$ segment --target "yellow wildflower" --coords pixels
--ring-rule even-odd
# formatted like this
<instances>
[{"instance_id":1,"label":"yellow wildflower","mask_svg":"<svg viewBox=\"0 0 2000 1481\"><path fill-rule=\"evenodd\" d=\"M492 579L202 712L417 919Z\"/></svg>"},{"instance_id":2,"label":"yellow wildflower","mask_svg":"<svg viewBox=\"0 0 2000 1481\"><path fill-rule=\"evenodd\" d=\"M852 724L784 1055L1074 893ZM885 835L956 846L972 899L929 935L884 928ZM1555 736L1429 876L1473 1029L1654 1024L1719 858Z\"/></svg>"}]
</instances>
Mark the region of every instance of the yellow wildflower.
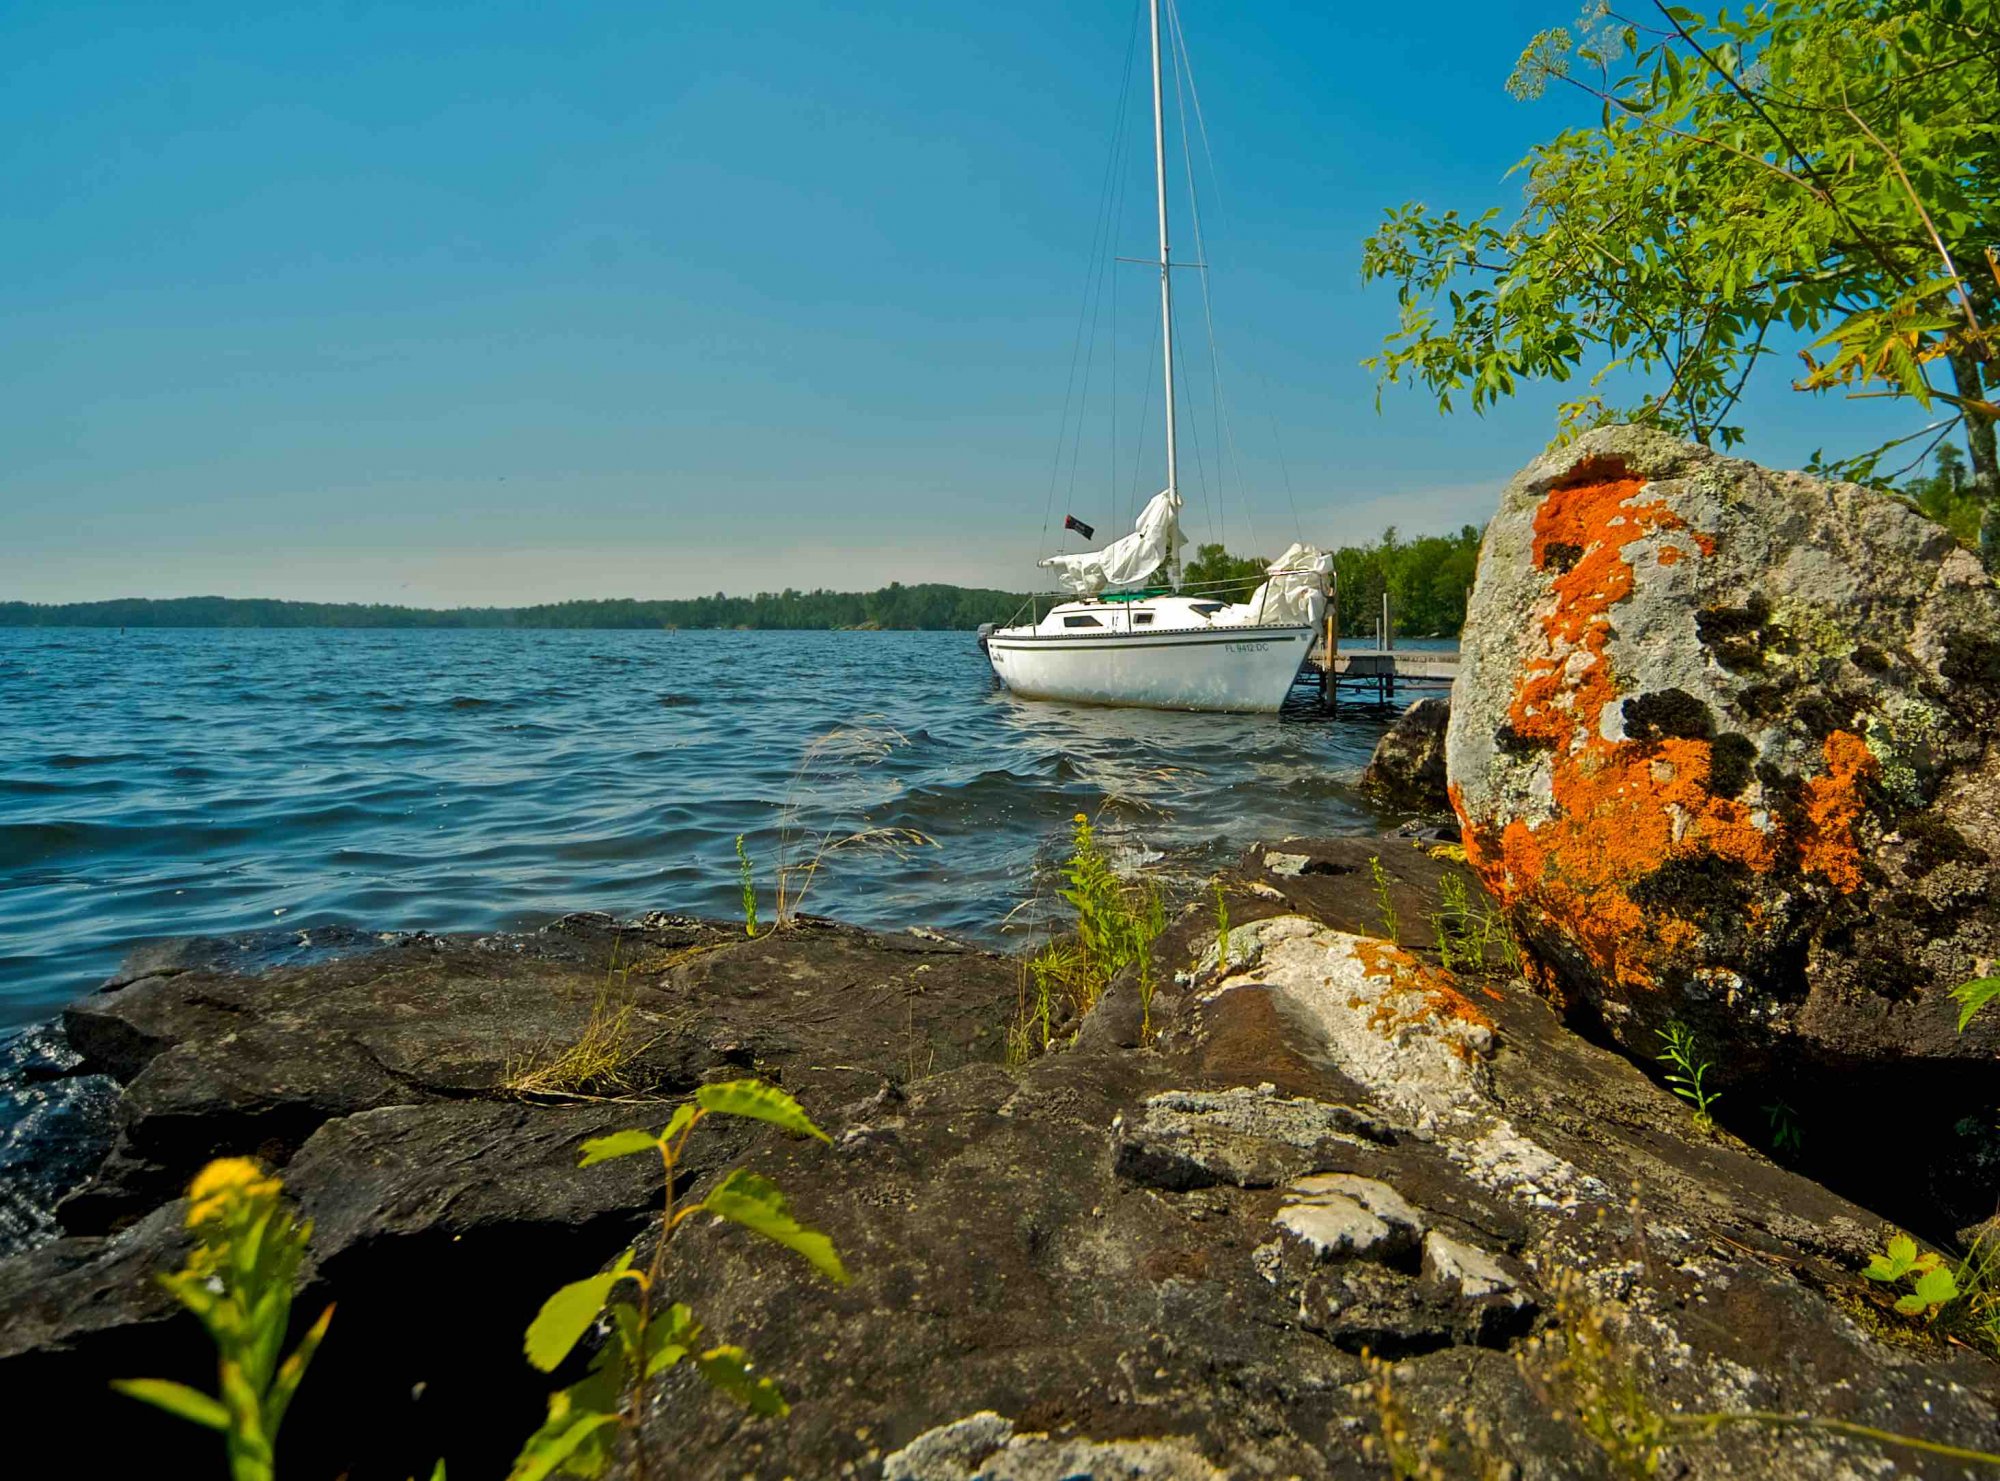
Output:
<instances>
[{"instance_id":1,"label":"yellow wildflower","mask_svg":"<svg viewBox=\"0 0 2000 1481\"><path fill-rule=\"evenodd\" d=\"M1086 814L1079 812L1074 815L1074 821L1080 824L1088 822Z\"/></svg>"},{"instance_id":2,"label":"yellow wildflower","mask_svg":"<svg viewBox=\"0 0 2000 1481\"><path fill-rule=\"evenodd\" d=\"M281 1189L280 1181L267 1175L257 1162L248 1158L235 1157L212 1160L196 1176L189 1188L190 1205L185 1222L191 1228L208 1221L224 1211L233 1203L262 1199L276 1195Z\"/></svg>"}]
</instances>

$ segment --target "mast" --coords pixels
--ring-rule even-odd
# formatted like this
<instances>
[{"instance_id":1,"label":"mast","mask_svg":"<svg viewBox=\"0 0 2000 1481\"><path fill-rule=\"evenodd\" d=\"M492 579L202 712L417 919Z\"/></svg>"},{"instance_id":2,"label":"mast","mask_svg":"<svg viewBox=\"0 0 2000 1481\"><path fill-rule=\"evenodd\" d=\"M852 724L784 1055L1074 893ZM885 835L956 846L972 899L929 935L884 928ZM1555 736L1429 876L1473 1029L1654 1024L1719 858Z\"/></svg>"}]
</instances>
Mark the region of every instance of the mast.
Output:
<instances>
[{"instance_id":1,"label":"mast","mask_svg":"<svg viewBox=\"0 0 2000 1481\"><path fill-rule=\"evenodd\" d=\"M1162 312L1165 415L1166 487L1177 499L1177 458L1170 250L1164 136L1160 19L1160 0L1150 0L1151 46L1161 305ZM1181 569L1178 551L1178 514L1169 528L1169 580L1175 591L1181 586Z\"/></svg>"}]
</instances>

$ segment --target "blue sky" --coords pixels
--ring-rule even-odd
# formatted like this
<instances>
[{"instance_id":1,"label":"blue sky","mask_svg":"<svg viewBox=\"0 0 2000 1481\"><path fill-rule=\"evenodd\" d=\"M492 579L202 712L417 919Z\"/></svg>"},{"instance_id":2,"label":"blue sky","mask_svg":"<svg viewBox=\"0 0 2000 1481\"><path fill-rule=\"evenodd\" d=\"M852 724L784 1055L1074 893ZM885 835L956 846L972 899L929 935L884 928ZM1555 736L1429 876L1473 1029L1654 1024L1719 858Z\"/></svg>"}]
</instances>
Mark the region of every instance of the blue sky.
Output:
<instances>
[{"instance_id":1,"label":"blue sky","mask_svg":"<svg viewBox=\"0 0 2000 1481\"><path fill-rule=\"evenodd\" d=\"M1144 266L1117 266L1116 328L1102 298L1074 482L1057 443L1133 14L1129 0L1017 0L1017 4L567 3L92 4L18 0L0 12L0 184L11 207L0 245L0 597L50 601L205 593L454 605L931 580L1028 587L1049 505L1109 524L1158 484L1158 399L1147 383L1153 284ZM1505 170L1568 119L1563 102L1513 103L1501 85L1530 34L1572 20L1570 0L1395 7L1180 0L1219 188L1202 200L1229 427L1214 418L1195 275L1179 280L1200 472L1183 465L1196 535L1273 552L1297 533L1322 544L1484 520L1504 479L1548 439L1554 392L1532 392L1490 417L1440 420L1422 395L1390 391L1378 416L1364 358L1394 322L1393 294L1359 283L1360 243L1384 206L1413 198L1474 208L1516 199ZM1752 454L1786 466L1890 422L1884 412L1789 394L1781 365L1749 407ZM1132 156L1115 251L1150 252L1149 159ZM1176 255L1193 255L1184 209ZM1236 454L1218 481L1215 443Z\"/></svg>"}]
</instances>

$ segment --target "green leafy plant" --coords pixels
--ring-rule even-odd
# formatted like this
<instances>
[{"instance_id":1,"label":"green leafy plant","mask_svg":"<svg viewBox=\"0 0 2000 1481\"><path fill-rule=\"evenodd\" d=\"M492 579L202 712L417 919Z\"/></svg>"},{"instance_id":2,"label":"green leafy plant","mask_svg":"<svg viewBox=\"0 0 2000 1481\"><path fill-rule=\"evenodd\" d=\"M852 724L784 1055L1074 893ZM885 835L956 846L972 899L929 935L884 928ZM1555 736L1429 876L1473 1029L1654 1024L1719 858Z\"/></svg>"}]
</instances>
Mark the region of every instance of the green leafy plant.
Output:
<instances>
[{"instance_id":1,"label":"green leafy plant","mask_svg":"<svg viewBox=\"0 0 2000 1481\"><path fill-rule=\"evenodd\" d=\"M1369 861L1374 893L1386 938L1394 943L1400 940L1400 925L1391 894L1389 877L1378 856L1371 856Z\"/></svg>"},{"instance_id":2,"label":"green leafy plant","mask_svg":"<svg viewBox=\"0 0 2000 1481\"><path fill-rule=\"evenodd\" d=\"M1714 1064L1698 1058L1698 1046L1691 1029L1680 1020L1670 1020L1658 1033L1664 1047L1656 1058L1670 1068L1665 1080L1675 1093L1693 1107L1696 1128L1706 1133L1714 1129L1713 1109L1721 1093L1708 1090L1705 1079Z\"/></svg>"},{"instance_id":3,"label":"green leafy plant","mask_svg":"<svg viewBox=\"0 0 2000 1481\"><path fill-rule=\"evenodd\" d=\"M1074 931L1079 955L1078 983L1084 995L1078 1010L1087 1012L1111 980L1128 965L1140 967L1142 997L1150 997L1150 945L1164 927L1164 906L1156 891L1144 884L1128 885L1117 876L1086 814L1079 813L1073 818L1071 851L1061 870L1067 887L1058 893L1075 911Z\"/></svg>"},{"instance_id":4,"label":"green leafy plant","mask_svg":"<svg viewBox=\"0 0 2000 1481\"><path fill-rule=\"evenodd\" d=\"M1213 884L1216 918L1218 962L1218 973L1228 973L1230 961L1230 921L1225 890L1219 877Z\"/></svg>"},{"instance_id":5,"label":"green leafy plant","mask_svg":"<svg viewBox=\"0 0 2000 1481\"><path fill-rule=\"evenodd\" d=\"M1587 126L1563 129L1520 161L1523 203L1516 213L1440 211L1416 202L1391 210L1364 248L1363 277L1396 285L1401 323L1370 364L1382 385L1416 382L1446 411L1463 399L1480 412L1532 381L1590 380L1558 413L1566 431L1626 420L1728 448L1744 436L1736 413L1751 375L1790 336L1811 338L1794 390L1890 400L1923 415L1918 428L1882 447L1824 465L1841 476L1868 479L1897 444L1918 446L1917 461L1953 430L1962 434L1983 503L2000 496L1993 338L2000 283L1988 252L2000 202L2000 145L1992 128L1991 37L2000 21L1996 0L1884 6L1865 0L1772 0L1712 13L1658 3L1631 20L1596 6L1576 30L1548 29L1531 39L1508 86L1524 100L1552 89L1594 100L1600 111ZM1637 406L1606 406L1612 386L1644 385Z\"/></svg>"},{"instance_id":6,"label":"green leafy plant","mask_svg":"<svg viewBox=\"0 0 2000 1481\"><path fill-rule=\"evenodd\" d=\"M1962 1034L1977 1014L2000 997L2000 976L1988 976L1965 983L1951 991L1950 996L1959 1003L1960 1008L1956 1030Z\"/></svg>"},{"instance_id":7,"label":"green leafy plant","mask_svg":"<svg viewBox=\"0 0 2000 1481\"><path fill-rule=\"evenodd\" d=\"M114 1389L222 1435L232 1481L272 1481L279 1425L332 1320L334 1307L327 1306L287 1357L279 1358L291 1318L294 1281L310 1236L311 1222L296 1220L279 1180L245 1157L211 1161L191 1183L185 1224L197 1242L181 1271L159 1277L161 1284L206 1328L217 1351L218 1395L212 1395L178 1382L154 1378L116 1380Z\"/></svg>"},{"instance_id":8,"label":"green leafy plant","mask_svg":"<svg viewBox=\"0 0 2000 1481\"><path fill-rule=\"evenodd\" d=\"M735 840L735 849L739 866L739 878L746 936L753 938L758 934L758 918L757 897L753 867L745 847L745 835L739 834Z\"/></svg>"},{"instance_id":9,"label":"green leafy plant","mask_svg":"<svg viewBox=\"0 0 2000 1481\"><path fill-rule=\"evenodd\" d=\"M1975 1237L1963 1261L1959 1265L1955 1277L1962 1299L1951 1313L1953 1326L1963 1332L1993 1357L2000 1358L2000 1232L1983 1232Z\"/></svg>"},{"instance_id":10,"label":"green leafy plant","mask_svg":"<svg viewBox=\"0 0 2000 1481\"><path fill-rule=\"evenodd\" d=\"M560 1367L588 1332L602 1324L609 1328L584 1377L550 1395L546 1420L522 1447L509 1481L540 1481L553 1474L596 1477L611 1463L619 1436L628 1437L631 1474L645 1481L648 1462L641 1425L647 1385L660 1374L686 1362L713 1388L761 1416L783 1416L790 1408L777 1384L757 1372L746 1350L730 1344L705 1345L705 1329L684 1303L664 1301L668 1253L680 1226L701 1213L734 1222L796 1253L829 1279L843 1285L849 1278L829 1238L799 1222L773 1181L739 1167L725 1176L700 1202L677 1204L674 1182L690 1136L707 1116L728 1115L764 1121L792 1134L830 1140L791 1096L757 1080L702 1085L659 1132L631 1128L584 1142L582 1168L631 1155L657 1155L663 1170L664 1208L653 1255L642 1270L628 1248L608 1270L563 1286L547 1299L526 1332L524 1350L531 1365L547 1373Z\"/></svg>"},{"instance_id":11,"label":"green leafy plant","mask_svg":"<svg viewBox=\"0 0 2000 1481\"><path fill-rule=\"evenodd\" d=\"M1164 899L1150 881L1127 882L1116 874L1087 814L1077 813L1072 820L1070 848L1059 869L1062 887L1056 892L1072 913L1068 930L1029 958L1020 1017L1010 1035L1010 1055L1032 1048L1037 1038L1042 1051L1052 1047L1058 1006L1066 1006L1069 1015L1078 1020L1094 1007L1111 981L1129 966L1135 973L1142 1011L1141 1033L1150 1032L1150 1008L1158 983L1153 946L1167 925Z\"/></svg>"},{"instance_id":12,"label":"green leafy plant","mask_svg":"<svg viewBox=\"0 0 2000 1481\"><path fill-rule=\"evenodd\" d=\"M1870 1281L1893 1286L1908 1280L1912 1288L1897 1298L1894 1308L1905 1315L1934 1319L1943 1308L1961 1295L1954 1271L1937 1252L1919 1251L1914 1239L1899 1233L1889 1236L1882 1252L1873 1255L1861 1274Z\"/></svg>"},{"instance_id":13,"label":"green leafy plant","mask_svg":"<svg viewBox=\"0 0 2000 1481\"><path fill-rule=\"evenodd\" d=\"M1432 915L1440 964L1448 971L1460 966L1481 967L1484 963L1483 943L1473 927L1471 905L1463 880L1456 875L1447 873L1441 878L1439 886L1440 909Z\"/></svg>"},{"instance_id":14,"label":"green leafy plant","mask_svg":"<svg viewBox=\"0 0 2000 1481\"><path fill-rule=\"evenodd\" d=\"M1762 1107L1769 1127L1772 1150L1776 1153L1797 1153L1802 1150L1804 1133L1795 1109L1782 1098Z\"/></svg>"}]
</instances>

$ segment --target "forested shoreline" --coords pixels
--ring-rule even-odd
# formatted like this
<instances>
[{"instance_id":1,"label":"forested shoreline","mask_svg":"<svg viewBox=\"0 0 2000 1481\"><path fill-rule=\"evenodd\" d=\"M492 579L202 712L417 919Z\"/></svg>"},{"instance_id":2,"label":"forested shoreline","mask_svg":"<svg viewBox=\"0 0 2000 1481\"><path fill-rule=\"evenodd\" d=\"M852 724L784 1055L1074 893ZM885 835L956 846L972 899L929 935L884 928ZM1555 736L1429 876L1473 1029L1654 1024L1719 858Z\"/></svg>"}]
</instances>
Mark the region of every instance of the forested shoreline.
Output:
<instances>
[{"instance_id":1,"label":"forested shoreline","mask_svg":"<svg viewBox=\"0 0 2000 1481\"><path fill-rule=\"evenodd\" d=\"M938 583L893 584L867 593L789 589L746 596L715 595L681 599L601 599L512 607L430 608L211 596L161 599L135 597L63 605L0 601L0 627L495 629L971 630L986 622L1006 623L1030 601L1028 595ZM1392 527L1370 544L1335 550L1342 632L1371 631L1386 590L1401 635L1456 635L1478 550L1480 531L1467 525L1454 535L1404 538ZM1267 556L1231 556L1216 546L1205 546L1187 562L1188 581L1241 578L1244 595L1261 579Z\"/></svg>"}]
</instances>

